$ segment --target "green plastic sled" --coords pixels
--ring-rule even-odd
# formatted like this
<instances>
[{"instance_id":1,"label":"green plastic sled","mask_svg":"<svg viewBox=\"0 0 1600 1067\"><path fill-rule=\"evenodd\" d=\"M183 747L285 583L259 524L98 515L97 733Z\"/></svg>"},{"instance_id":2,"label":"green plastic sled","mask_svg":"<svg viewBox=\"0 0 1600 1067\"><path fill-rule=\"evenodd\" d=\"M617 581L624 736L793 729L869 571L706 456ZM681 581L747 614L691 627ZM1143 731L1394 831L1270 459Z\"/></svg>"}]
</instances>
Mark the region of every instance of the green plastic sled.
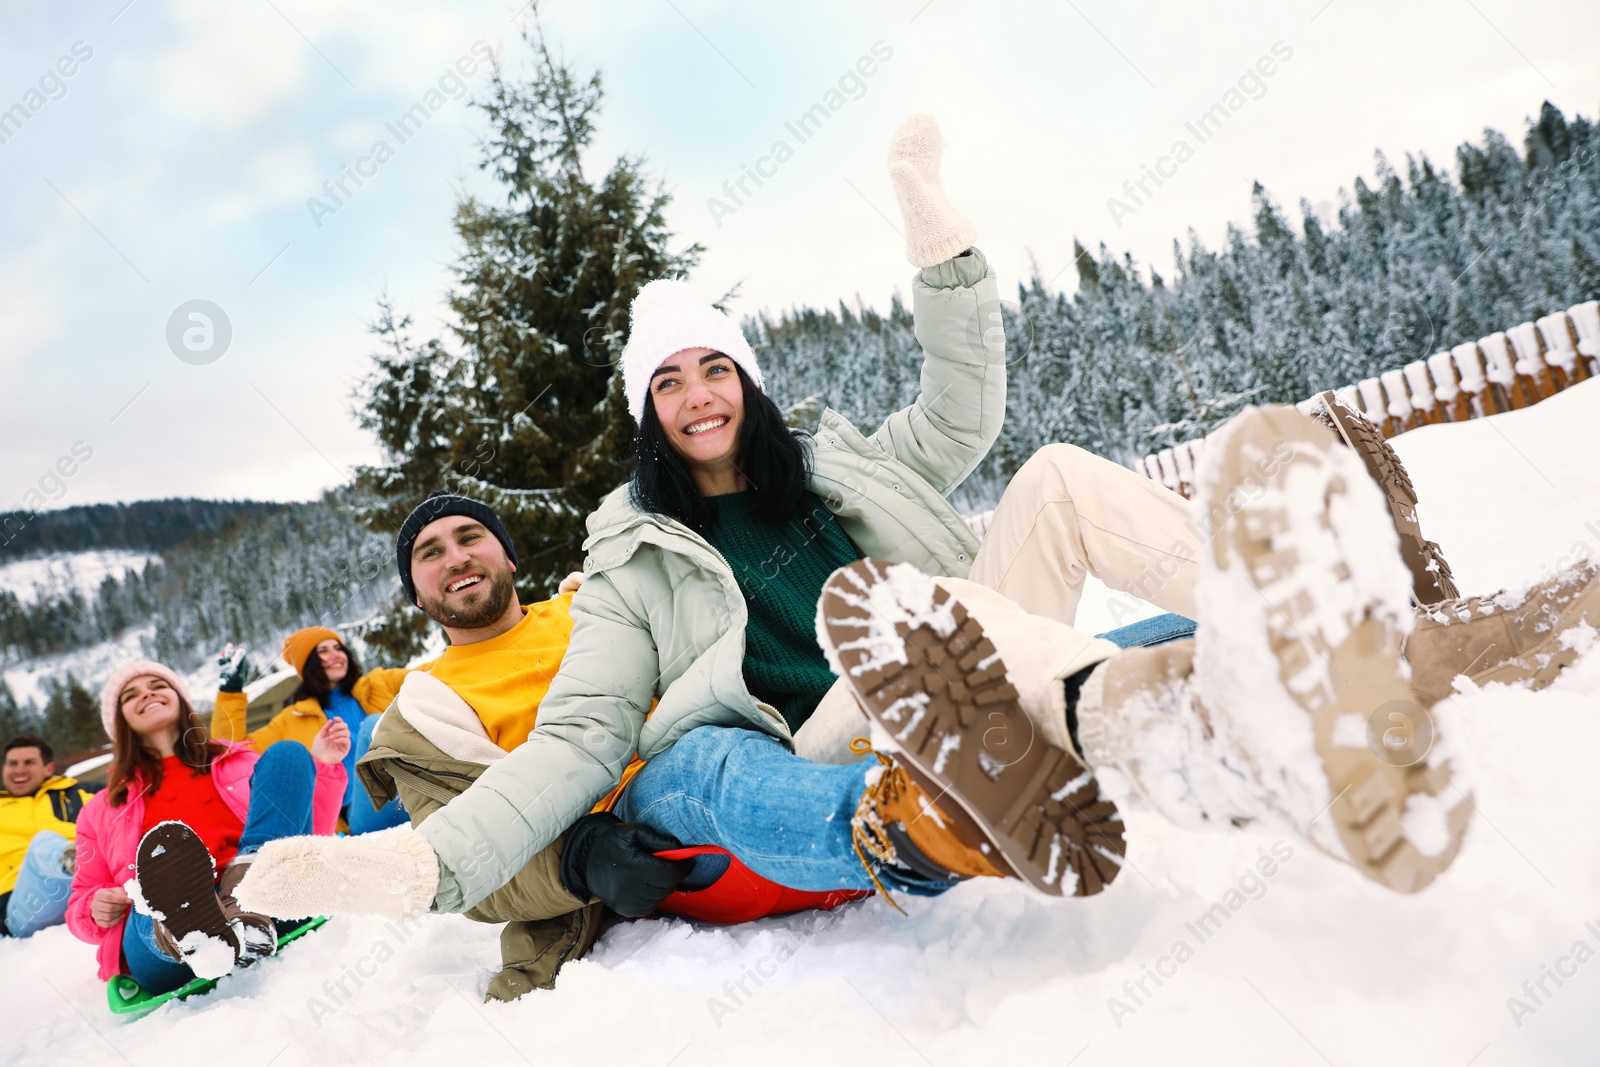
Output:
<instances>
[{"instance_id":1,"label":"green plastic sled","mask_svg":"<svg viewBox=\"0 0 1600 1067\"><path fill-rule=\"evenodd\" d=\"M106 984L109 1009L117 1015L140 1016L171 1000L182 1000L191 996L208 993L218 985L220 979L207 979L197 978L173 991L157 994L148 993L129 975L117 975ZM279 951L285 945L322 926L328 921L326 917L317 917L281 935L278 942Z\"/></svg>"}]
</instances>

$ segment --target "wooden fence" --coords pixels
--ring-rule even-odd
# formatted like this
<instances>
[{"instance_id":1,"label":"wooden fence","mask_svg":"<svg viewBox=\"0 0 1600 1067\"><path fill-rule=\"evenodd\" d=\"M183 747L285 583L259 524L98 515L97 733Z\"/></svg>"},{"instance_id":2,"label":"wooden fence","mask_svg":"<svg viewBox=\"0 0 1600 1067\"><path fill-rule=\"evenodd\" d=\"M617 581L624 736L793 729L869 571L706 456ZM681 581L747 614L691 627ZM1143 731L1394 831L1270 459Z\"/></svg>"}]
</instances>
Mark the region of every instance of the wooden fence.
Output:
<instances>
[{"instance_id":1,"label":"wooden fence","mask_svg":"<svg viewBox=\"0 0 1600 1067\"><path fill-rule=\"evenodd\" d=\"M1421 426L1472 419L1530 406L1580 381L1600 375L1600 302L1592 301L1491 335L1333 391L1344 401L1379 427L1385 439ZM1192 495L1196 469L1204 443L1203 438L1165 449L1134 462L1137 471L1187 497ZM1296 405L1306 411L1316 403L1313 397Z\"/></svg>"}]
</instances>

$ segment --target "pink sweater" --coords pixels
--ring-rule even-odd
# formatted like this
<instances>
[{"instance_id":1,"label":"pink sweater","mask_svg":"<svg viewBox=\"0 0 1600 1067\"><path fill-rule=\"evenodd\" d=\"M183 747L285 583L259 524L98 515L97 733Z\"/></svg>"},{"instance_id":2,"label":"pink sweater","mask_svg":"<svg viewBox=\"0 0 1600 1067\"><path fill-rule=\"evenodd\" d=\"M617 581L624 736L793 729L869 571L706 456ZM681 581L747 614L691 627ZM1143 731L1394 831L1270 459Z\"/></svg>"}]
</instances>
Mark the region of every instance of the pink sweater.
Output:
<instances>
[{"instance_id":1,"label":"pink sweater","mask_svg":"<svg viewBox=\"0 0 1600 1067\"><path fill-rule=\"evenodd\" d=\"M67 910L66 923L79 939L98 946L99 979L108 980L122 971L121 948L125 919L108 929L95 922L90 911L96 890L121 886L132 878L143 824L145 788L137 777L129 788L125 805L113 808L108 801L108 791L97 792L83 808L77 822L77 863ZM228 748L214 759L211 778L224 802L242 821L247 820L250 796L250 777L260 754L249 744L223 742ZM346 773L342 763L316 763L317 775L312 804L313 832L327 836L335 831L346 784Z\"/></svg>"}]
</instances>

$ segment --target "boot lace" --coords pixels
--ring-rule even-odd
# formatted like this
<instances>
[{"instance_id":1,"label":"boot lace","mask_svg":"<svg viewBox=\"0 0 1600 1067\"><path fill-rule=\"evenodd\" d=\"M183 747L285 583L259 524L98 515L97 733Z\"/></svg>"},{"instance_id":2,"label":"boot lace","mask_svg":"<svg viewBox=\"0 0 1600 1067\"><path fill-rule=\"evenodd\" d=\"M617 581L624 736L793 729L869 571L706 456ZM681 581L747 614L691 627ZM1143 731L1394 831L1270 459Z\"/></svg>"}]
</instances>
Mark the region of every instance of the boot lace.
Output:
<instances>
[{"instance_id":1,"label":"boot lace","mask_svg":"<svg viewBox=\"0 0 1600 1067\"><path fill-rule=\"evenodd\" d=\"M873 863L868 856L882 864L894 864L895 852L879 813L885 806L899 800L906 778L890 757L875 750L868 738L856 737L850 743L850 752L855 755L871 754L882 765L875 781L869 782L857 806L852 822L852 842L858 858L877 892L903 915L907 914L879 880Z\"/></svg>"}]
</instances>

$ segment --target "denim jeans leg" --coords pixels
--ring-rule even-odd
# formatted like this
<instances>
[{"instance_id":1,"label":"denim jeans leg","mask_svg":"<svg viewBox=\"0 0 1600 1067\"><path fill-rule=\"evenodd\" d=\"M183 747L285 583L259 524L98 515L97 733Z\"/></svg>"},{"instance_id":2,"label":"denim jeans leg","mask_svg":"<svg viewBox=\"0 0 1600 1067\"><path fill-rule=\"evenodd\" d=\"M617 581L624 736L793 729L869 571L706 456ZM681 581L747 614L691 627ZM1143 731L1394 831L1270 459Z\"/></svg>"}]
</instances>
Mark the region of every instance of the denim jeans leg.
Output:
<instances>
[{"instance_id":1,"label":"denim jeans leg","mask_svg":"<svg viewBox=\"0 0 1600 1067\"><path fill-rule=\"evenodd\" d=\"M672 835L685 845L709 844L725 848L752 870L771 881L797 890L874 889L852 842L852 820L870 771L880 765L871 760L844 765L814 763L796 756L770 735L749 728L706 726L692 730L646 764L623 792L615 811L624 821L639 822ZM954 883L926 878L897 868L881 867L875 872L887 888L915 895L936 895Z\"/></svg>"},{"instance_id":2,"label":"denim jeans leg","mask_svg":"<svg viewBox=\"0 0 1600 1067\"><path fill-rule=\"evenodd\" d=\"M1169 613L1138 621L1097 636L1111 641L1122 648L1151 647L1194 636L1197 628L1194 621L1179 615Z\"/></svg>"},{"instance_id":3,"label":"denim jeans leg","mask_svg":"<svg viewBox=\"0 0 1600 1067\"><path fill-rule=\"evenodd\" d=\"M375 808L364 786L358 779L354 785L346 814L350 833L356 835L408 824L409 818L396 796L381 808ZM381 716L369 714L360 726L354 741L355 761L359 761L370 748L371 740Z\"/></svg>"},{"instance_id":4,"label":"denim jeans leg","mask_svg":"<svg viewBox=\"0 0 1600 1067\"><path fill-rule=\"evenodd\" d=\"M42 829L34 835L24 856L5 916L6 924L13 936L26 937L44 928L64 922L72 875L62 868L62 856L69 843L62 834Z\"/></svg>"},{"instance_id":5,"label":"denim jeans leg","mask_svg":"<svg viewBox=\"0 0 1600 1067\"><path fill-rule=\"evenodd\" d=\"M240 854L253 853L269 840L312 834L312 801L317 775L315 764L308 749L301 744L285 741L270 746L260 758L252 772L250 806L238 850Z\"/></svg>"},{"instance_id":6,"label":"denim jeans leg","mask_svg":"<svg viewBox=\"0 0 1600 1067\"><path fill-rule=\"evenodd\" d=\"M153 918L130 909L123 933L122 952L128 973L147 993L158 994L175 990L193 980L195 975L187 965L174 961L159 949L154 940Z\"/></svg>"}]
</instances>

